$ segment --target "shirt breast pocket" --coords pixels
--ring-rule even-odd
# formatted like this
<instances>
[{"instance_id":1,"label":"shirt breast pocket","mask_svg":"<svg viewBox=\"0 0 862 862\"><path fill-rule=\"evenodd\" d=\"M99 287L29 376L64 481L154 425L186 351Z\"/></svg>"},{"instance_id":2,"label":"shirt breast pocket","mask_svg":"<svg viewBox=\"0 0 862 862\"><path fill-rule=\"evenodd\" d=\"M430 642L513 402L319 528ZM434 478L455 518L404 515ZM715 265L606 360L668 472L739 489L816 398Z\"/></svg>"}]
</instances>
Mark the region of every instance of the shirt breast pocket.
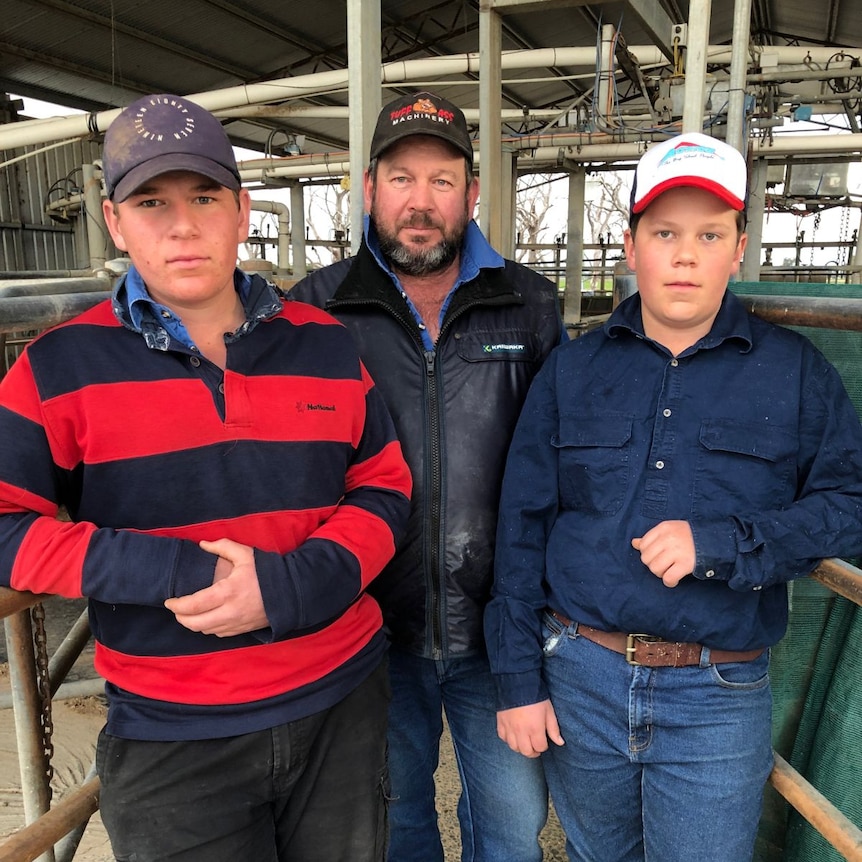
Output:
<instances>
[{"instance_id":1,"label":"shirt breast pocket","mask_svg":"<svg viewBox=\"0 0 862 862\"><path fill-rule=\"evenodd\" d=\"M716 505L735 510L742 505L746 511L774 509L793 501L796 484L795 477L798 440L794 431L783 426L712 419L704 421L700 428L698 460L695 476L694 508L696 514L716 514Z\"/></svg>"},{"instance_id":2,"label":"shirt breast pocket","mask_svg":"<svg viewBox=\"0 0 862 862\"><path fill-rule=\"evenodd\" d=\"M563 508L599 515L612 515L619 511L625 499L630 480L631 462L632 418L625 416L616 417L604 415L593 417L561 418L559 433L550 442L558 450L560 503Z\"/></svg>"}]
</instances>

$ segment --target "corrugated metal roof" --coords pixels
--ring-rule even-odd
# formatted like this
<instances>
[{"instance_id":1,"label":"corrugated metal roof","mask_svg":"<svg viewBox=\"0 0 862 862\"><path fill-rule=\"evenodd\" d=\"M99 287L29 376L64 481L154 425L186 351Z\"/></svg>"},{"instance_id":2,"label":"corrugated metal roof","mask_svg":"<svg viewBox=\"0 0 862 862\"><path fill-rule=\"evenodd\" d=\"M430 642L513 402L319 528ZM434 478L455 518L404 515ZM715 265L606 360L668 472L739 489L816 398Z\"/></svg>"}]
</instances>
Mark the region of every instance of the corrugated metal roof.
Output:
<instances>
[{"instance_id":1,"label":"corrugated metal roof","mask_svg":"<svg viewBox=\"0 0 862 862\"><path fill-rule=\"evenodd\" d=\"M148 92L198 93L248 83L347 67L347 26L345 5L339 0L255 4L222 0L77 0L4 0L4 28L0 40L0 89L90 111L121 106ZM594 3L539 1L504 16L503 49L594 46L603 22L617 25L628 45L670 43L670 33L651 33L652 27L687 21L689 3L666 0ZM476 52L479 48L478 0L382 0L382 61ZM765 45L862 46L862 22L857 2L842 0L814 3L809 0L752 0L752 42ZM588 70L557 69L505 72L503 107L564 109L594 84ZM347 148L347 119L290 118L232 121L227 128L236 143L261 150L273 128L305 135L309 152ZM733 36L733 3L726 0L712 2L710 43L727 44ZM450 83L435 88L464 107L478 106L478 87ZM332 92L296 100L299 105L346 105L346 92Z\"/></svg>"}]
</instances>

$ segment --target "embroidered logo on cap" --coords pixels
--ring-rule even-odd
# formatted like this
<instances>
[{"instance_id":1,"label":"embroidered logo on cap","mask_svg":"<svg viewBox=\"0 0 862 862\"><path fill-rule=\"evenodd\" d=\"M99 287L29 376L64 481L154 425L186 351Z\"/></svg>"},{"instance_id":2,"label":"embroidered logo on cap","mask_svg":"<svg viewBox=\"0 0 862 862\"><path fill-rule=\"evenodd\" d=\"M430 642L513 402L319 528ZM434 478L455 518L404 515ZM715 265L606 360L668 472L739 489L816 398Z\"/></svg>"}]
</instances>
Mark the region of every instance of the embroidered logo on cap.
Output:
<instances>
[{"instance_id":1,"label":"embroidered logo on cap","mask_svg":"<svg viewBox=\"0 0 862 862\"><path fill-rule=\"evenodd\" d=\"M179 101L158 98L151 101L150 105L168 106L175 109L175 115L172 117L162 109L157 117L160 128L158 131L148 129L146 124L149 108L147 104L141 105L135 115L134 122L135 133L146 140L163 141L166 136L171 136L177 140L191 136L195 130L195 122L187 107ZM172 118L175 124L174 129L168 126Z\"/></svg>"},{"instance_id":2,"label":"embroidered logo on cap","mask_svg":"<svg viewBox=\"0 0 862 862\"><path fill-rule=\"evenodd\" d=\"M390 112L390 119L393 126L413 120L424 119L449 125L455 118L454 112L443 109L439 109L430 98L422 97L412 104Z\"/></svg>"},{"instance_id":3,"label":"embroidered logo on cap","mask_svg":"<svg viewBox=\"0 0 862 862\"><path fill-rule=\"evenodd\" d=\"M704 155L708 157L722 158L714 148L699 144L682 141L671 149L662 158L659 163L659 167L663 165L674 158L699 155Z\"/></svg>"}]
</instances>

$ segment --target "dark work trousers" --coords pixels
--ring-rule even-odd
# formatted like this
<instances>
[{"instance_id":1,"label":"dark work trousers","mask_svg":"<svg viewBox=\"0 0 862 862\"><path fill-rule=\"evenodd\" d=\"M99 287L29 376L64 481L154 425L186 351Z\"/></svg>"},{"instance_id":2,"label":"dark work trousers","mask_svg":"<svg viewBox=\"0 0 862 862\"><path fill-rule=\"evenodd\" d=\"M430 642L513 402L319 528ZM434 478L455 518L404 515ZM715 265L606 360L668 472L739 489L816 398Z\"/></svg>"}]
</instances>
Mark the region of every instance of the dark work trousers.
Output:
<instances>
[{"instance_id":1,"label":"dark work trousers","mask_svg":"<svg viewBox=\"0 0 862 862\"><path fill-rule=\"evenodd\" d=\"M343 701L325 711L267 730L230 738L180 742L154 742L122 739L101 733L97 749L97 765L102 784L101 814L117 860L136 862L382 862L386 855L388 782L386 762L386 718L390 695L386 660Z\"/></svg>"}]
</instances>

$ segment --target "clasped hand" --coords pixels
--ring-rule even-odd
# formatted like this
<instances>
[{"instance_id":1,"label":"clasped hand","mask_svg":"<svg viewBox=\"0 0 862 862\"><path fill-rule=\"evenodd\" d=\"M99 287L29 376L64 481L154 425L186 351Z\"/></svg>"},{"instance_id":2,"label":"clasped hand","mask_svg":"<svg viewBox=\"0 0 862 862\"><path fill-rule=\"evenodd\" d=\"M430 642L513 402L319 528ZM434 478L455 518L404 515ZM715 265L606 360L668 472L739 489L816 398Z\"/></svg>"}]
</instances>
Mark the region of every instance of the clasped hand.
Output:
<instances>
[{"instance_id":1,"label":"clasped hand","mask_svg":"<svg viewBox=\"0 0 862 862\"><path fill-rule=\"evenodd\" d=\"M228 539L221 539L214 542L200 541L200 546L203 550L218 556L212 585L189 595L168 599L164 606L173 613L179 623L188 629L222 637L229 637L258 630L269 625L265 611L256 569L253 548Z\"/></svg>"},{"instance_id":2,"label":"clasped hand","mask_svg":"<svg viewBox=\"0 0 862 862\"><path fill-rule=\"evenodd\" d=\"M632 547L640 552L641 560L653 574L660 578L667 587L675 587L685 577L693 572L696 561L696 549L690 524L686 521L678 520L670 520L661 522L646 532L642 537L632 539Z\"/></svg>"}]
</instances>

